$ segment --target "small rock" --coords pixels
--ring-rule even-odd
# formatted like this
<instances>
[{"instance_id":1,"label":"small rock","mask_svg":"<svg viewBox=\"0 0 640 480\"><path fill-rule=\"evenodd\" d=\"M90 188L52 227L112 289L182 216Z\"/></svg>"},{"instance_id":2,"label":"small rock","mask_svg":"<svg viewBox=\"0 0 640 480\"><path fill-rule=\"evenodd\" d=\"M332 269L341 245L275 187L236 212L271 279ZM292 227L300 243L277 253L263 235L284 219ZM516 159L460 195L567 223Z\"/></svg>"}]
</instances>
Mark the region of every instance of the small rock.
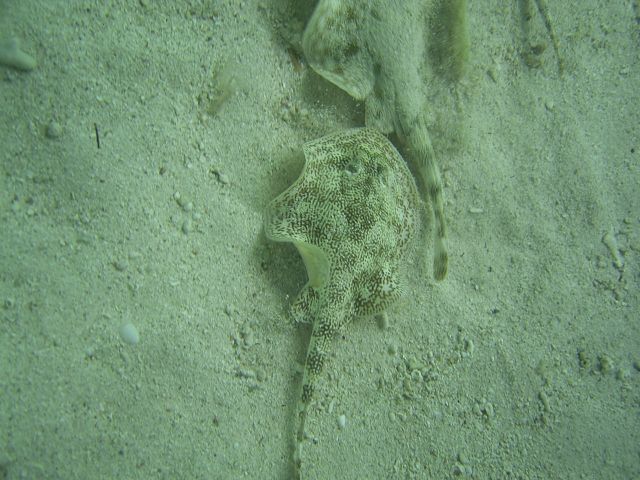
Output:
<instances>
[{"instance_id":1,"label":"small rock","mask_svg":"<svg viewBox=\"0 0 640 480\"><path fill-rule=\"evenodd\" d=\"M130 345L136 345L139 341L139 334L137 328L131 323L125 323L120 327L119 332L122 340L126 343Z\"/></svg>"},{"instance_id":2,"label":"small rock","mask_svg":"<svg viewBox=\"0 0 640 480\"><path fill-rule=\"evenodd\" d=\"M0 64L21 71L30 71L37 67L37 62L34 57L25 52L21 49L19 40L14 37L4 39L0 39Z\"/></svg>"},{"instance_id":3,"label":"small rock","mask_svg":"<svg viewBox=\"0 0 640 480\"><path fill-rule=\"evenodd\" d=\"M453 472L452 472L454 476L461 476L465 474L465 471L464 466L457 464L456 464L453 469Z\"/></svg>"},{"instance_id":4,"label":"small rock","mask_svg":"<svg viewBox=\"0 0 640 480\"><path fill-rule=\"evenodd\" d=\"M115 260L113 263L114 268L118 271L120 272L124 272L128 268L128 264L126 261L122 260Z\"/></svg>"},{"instance_id":5,"label":"small rock","mask_svg":"<svg viewBox=\"0 0 640 480\"><path fill-rule=\"evenodd\" d=\"M218 175L218 180L221 184L226 185L227 185L230 183L229 178L225 173L219 172Z\"/></svg>"},{"instance_id":6,"label":"small rock","mask_svg":"<svg viewBox=\"0 0 640 480\"><path fill-rule=\"evenodd\" d=\"M341 430L345 428L346 426L346 416L343 414L338 417L338 426Z\"/></svg>"},{"instance_id":7,"label":"small rock","mask_svg":"<svg viewBox=\"0 0 640 480\"><path fill-rule=\"evenodd\" d=\"M63 133L63 128L59 123L53 120L47 125L45 133L46 137L50 139L57 139L61 137Z\"/></svg>"}]
</instances>

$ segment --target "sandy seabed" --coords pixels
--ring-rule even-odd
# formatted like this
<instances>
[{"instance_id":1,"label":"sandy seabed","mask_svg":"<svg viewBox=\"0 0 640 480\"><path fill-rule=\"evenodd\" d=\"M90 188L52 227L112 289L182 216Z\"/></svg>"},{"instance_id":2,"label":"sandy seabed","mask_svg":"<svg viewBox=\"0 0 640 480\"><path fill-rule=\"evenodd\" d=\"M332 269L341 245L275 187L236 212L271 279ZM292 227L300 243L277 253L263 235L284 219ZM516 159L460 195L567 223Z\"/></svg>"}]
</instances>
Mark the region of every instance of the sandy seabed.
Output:
<instances>
[{"instance_id":1,"label":"sandy seabed","mask_svg":"<svg viewBox=\"0 0 640 480\"><path fill-rule=\"evenodd\" d=\"M363 106L317 75L300 56L295 44L314 6L289 1L159 1L1 0L0 38L16 38L39 65L28 73L0 66L0 479L110 479L114 478L283 479L290 475L294 409L309 328L292 323L287 308L307 278L294 248L267 241L262 230L263 207L301 173L303 142L363 123ZM560 76L552 47L528 57L526 45L550 43L541 17L523 26L521 1L470 2L471 62L456 97L456 133L447 132L449 110L433 103L434 142L444 178L450 254L449 276L442 284L431 281L429 226L406 271L406 296L389 310L390 327L382 331L369 318L352 323L337 340L307 424L310 439L304 451L306 479L345 479L629 479L640 478L640 267L640 40L638 3L591 0L569 7L547 2L566 68ZM118 330L129 322L140 332L137 345L124 342Z\"/></svg>"}]
</instances>

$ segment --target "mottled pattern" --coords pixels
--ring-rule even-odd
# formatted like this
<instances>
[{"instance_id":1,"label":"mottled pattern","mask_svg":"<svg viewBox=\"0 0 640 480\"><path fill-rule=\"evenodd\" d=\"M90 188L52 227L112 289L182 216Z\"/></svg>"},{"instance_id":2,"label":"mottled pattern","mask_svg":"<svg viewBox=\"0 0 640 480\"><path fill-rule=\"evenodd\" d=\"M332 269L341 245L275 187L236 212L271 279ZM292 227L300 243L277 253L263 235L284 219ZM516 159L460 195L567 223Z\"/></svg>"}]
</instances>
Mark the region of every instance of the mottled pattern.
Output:
<instances>
[{"instance_id":1,"label":"mottled pattern","mask_svg":"<svg viewBox=\"0 0 640 480\"><path fill-rule=\"evenodd\" d=\"M401 259L416 228L420 205L414 181L403 160L390 142L378 130L363 128L335 134L307 143L304 147L306 163L300 178L269 205L264 229L272 240L294 242L307 266L309 281L293 304L293 314L296 319L313 323L313 330L309 343L298 411L299 418L296 468L299 475L301 445L304 438L304 424L315 381L324 366L332 336L355 317L383 312L401 293L397 276Z\"/></svg>"},{"instance_id":2,"label":"mottled pattern","mask_svg":"<svg viewBox=\"0 0 640 480\"><path fill-rule=\"evenodd\" d=\"M447 236L441 178L425 119L425 104L424 93L428 80L420 65L428 53L425 49L425 31L429 15L433 15L434 2L430 0L404 0L400 2L393 0L320 0L305 30L303 37L303 49L311 67L319 74L365 104L365 124L386 133L396 132L406 145L406 155L415 165L424 182L435 221L433 267L435 280L444 280L448 269Z\"/></svg>"}]
</instances>

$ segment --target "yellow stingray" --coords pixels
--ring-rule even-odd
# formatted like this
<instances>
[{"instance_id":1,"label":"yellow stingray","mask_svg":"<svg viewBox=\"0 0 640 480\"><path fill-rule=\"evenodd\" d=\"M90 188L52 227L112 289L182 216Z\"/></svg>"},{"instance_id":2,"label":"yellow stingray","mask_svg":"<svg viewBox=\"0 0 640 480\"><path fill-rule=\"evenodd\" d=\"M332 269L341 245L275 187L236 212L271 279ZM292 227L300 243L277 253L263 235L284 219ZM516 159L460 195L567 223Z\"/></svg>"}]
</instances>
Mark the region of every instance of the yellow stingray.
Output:
<instances>
[{"instance_id":1,"label":"yellow stingray","mask_svg":"<svg viewBox=\"0 0 640 480\"><path fill-rule=\"evenodd\" d=\"M446 246L446 226L442 194L442 184L425 118L425 91L427 87L424 76L425 59L435 51L449 57L442 61L455 76L460 72L468 54L468 38L466 34L466 0L445 0L431 1L407 0L400 2L389 0L320 0L304 32L303 48L309 63L316 72L357 99L365 102L365 124L386 133L396 132L406 145L408 153L420 174L427 190L435 220L434 276L438 280L444 279L448 269L448 256ZM427 28L430 23L444 25L436 35L429 35Z\"/></svg>"}]
</instances>

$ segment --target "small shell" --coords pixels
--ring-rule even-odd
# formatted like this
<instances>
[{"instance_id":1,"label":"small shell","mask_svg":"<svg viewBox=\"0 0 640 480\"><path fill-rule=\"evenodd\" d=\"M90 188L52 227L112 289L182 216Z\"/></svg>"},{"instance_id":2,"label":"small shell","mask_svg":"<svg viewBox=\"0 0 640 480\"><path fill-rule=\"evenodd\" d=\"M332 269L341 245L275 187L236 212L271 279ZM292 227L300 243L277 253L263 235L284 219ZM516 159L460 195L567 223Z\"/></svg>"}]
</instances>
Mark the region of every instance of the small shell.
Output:
<instances>
[{"instance_id":1,"label":"small shell","mask_svg":"<svg viewBox=\"0 0 640 480\"><path fill-rule=\"evenodd\" d=\"M345 428L346 426L346 416L343 414L339 416L337 422L338 422L338 426L341 430Z\"/></svg>"}]
</instances>

